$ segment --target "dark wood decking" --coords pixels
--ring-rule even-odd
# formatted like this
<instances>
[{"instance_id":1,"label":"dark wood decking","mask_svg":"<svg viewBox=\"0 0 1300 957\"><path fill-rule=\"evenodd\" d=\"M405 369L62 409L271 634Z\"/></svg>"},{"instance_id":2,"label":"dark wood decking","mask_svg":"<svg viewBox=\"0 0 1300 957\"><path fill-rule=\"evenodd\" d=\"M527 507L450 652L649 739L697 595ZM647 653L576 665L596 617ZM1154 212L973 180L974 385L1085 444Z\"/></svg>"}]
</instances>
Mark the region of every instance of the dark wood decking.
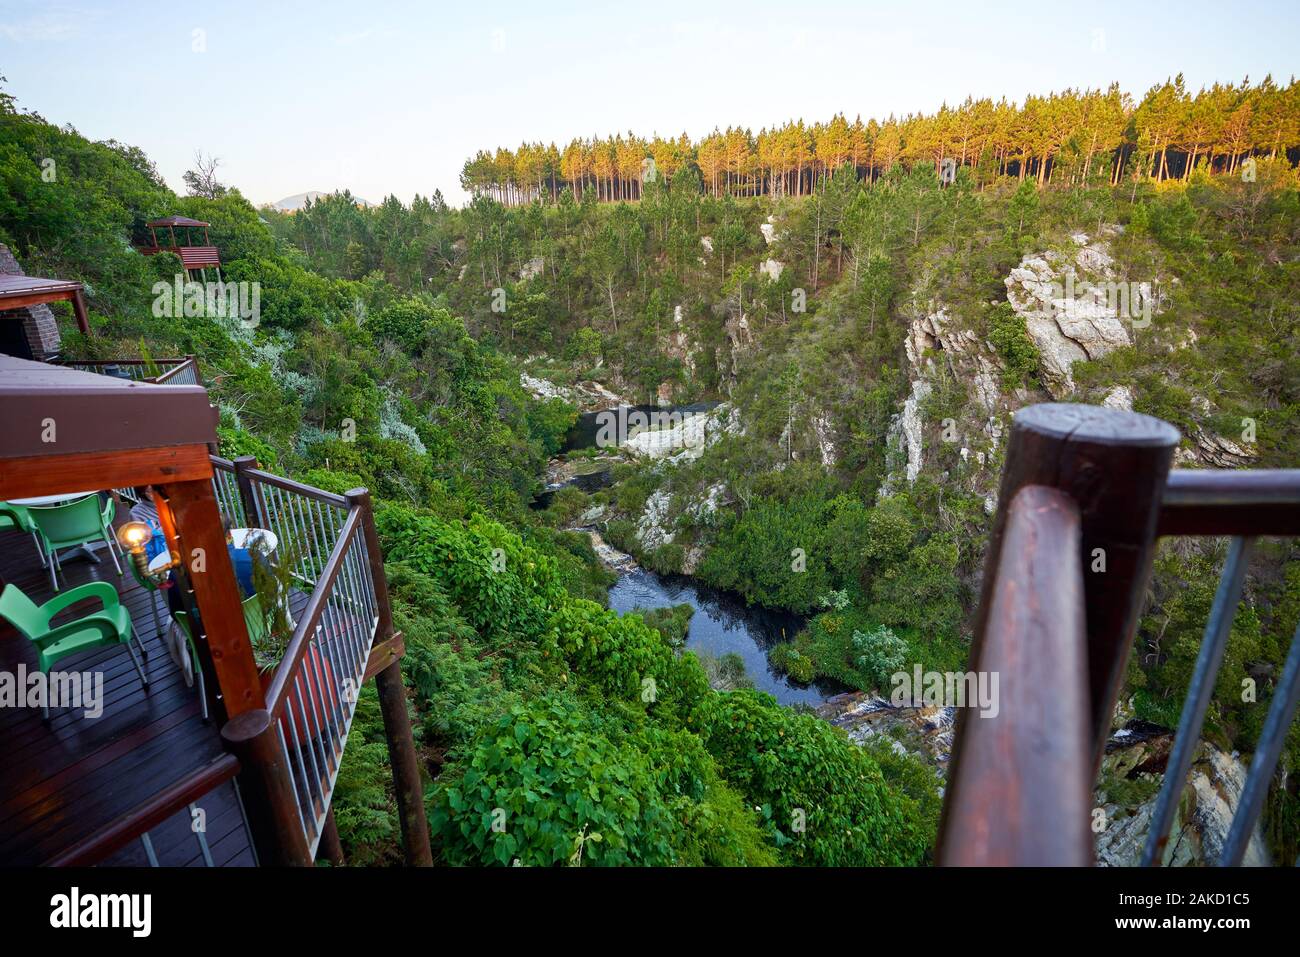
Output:
<instances>
[{"instance_id":1,"label":"dark wood decking","mask_svg":"<svg viewBox=\"0 0 1300 957\"><path fill-rule=\"evenodd\" d=\"M138 585L129 571L120 579L109 556L101 547L99 565L80 558L63 561L65 587L99 579L117 587L148 656L145 667L151 686L143 688L125 646L115 646L71 658L60 664L64 671L103 672L103 714L95 719L87 718L81 709L51 709L51 721L42 722L40 708L0 708L0 866L39 865L73 848L166 787L207 766L223 754L217 723L202 722L197 687L188 687L155 632L149 602L157 599L164 628L168 622L164 601ZM253 864L252 852L232 783L227 782L197 801L207 814L207 839L216 865ZM0 531L0 580L13 583L39 604L53 596L48 575L40 564L30 535ZM150 831L156 854L163 865L204 865L198 842L190 829L188 811L181 811ZM34 645L0 619L0 670L14 674L21 662L31 672L37 670ZM103 862L128 866L147 863L143 846L138 839ZM98 607L94 601L74 606L56 620L83 614Z\"/></svg>"}]
</instances>

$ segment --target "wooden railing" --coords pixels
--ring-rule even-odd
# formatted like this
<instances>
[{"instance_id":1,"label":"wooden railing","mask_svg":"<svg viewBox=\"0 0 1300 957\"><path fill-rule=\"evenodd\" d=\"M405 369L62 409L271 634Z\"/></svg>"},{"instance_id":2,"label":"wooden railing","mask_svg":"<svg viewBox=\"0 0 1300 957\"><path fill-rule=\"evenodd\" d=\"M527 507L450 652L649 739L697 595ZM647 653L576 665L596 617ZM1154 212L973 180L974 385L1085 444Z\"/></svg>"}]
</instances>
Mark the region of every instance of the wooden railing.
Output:
<instances>
[{"instance_id":1,"label":"wooden railing","mask_svg":"<svg viewBox=\"0 0 1300 957\"><path fill-rule=\"evenodd\" d=\"M232 755L223 755L205 767L197 770L152 796L96 833L91 840L79 843L61 855L47 862L47 866L93 866L136 839L144 840L148 849L148 832L184 808L199 805L205 797L235 777L239 769L239 762ZM203 830L195 829L196 838L208 866L212 866L211 856Z\"/></svg>"},{"instance_id":2,"label":"wooden railing","mask_svg":"<svg viewBox=\"0 0 1300 957\"><path fill-rule=\"evenodd\" d=\"M1300 536L1300 470L1228 471L1169 471L1180 436L1172 426L1148 416L1090 406L1050 404L1025 408L1015 417L1005 462L969 665L972 671L999 673L1000 702L994 717L959 708L937 852L939 863L965 865L1086 865L1093 862L1091 823L1092 792L1150 576L1155 540L1160 535L1227 535L1233 537L1148 836L1144 863L1159 863L1209 702L1255 535ZM1297 628L1219 864L1238 864L1256 824L1300 695L1300 632Z\"/></svg>"},{"instance_id":3,"label":"wooden railing","mask_svg":"<svg viewBox=\"0 0 1300 957\"><path fill-rule=\"evenodd\" d=\"M430 856L418 765L413 748L399 666L400 640L394 635L381 554L368 492L359 488L340 496L262 471L250 456L230 461L213 456L213 488L219 507L237 526L267 528L277 536L277 555L297 591L308 594L285 650L266 689L266 709L240 715L223 729L223 736L260 775L259 801L272 819L276 860L283 863L309 864L331 829L330 802L362 684L371 676L377 677L409 863L427 864Z\"/></svg>"}]
</instances>

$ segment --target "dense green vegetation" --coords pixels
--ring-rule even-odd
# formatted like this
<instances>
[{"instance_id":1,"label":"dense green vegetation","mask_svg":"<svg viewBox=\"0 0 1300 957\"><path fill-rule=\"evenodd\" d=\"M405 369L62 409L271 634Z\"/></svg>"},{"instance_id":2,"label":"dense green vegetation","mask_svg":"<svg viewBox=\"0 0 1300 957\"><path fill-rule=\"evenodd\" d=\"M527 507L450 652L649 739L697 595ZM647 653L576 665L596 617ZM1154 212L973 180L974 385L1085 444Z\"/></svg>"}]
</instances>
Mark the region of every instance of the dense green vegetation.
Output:
<instances>
[{"instance_id":1,"label":"dense green vegetation","mask_svg":"<svg viewBox=\"0 0 1300 957\"><path fill-rule=\"evenodd\" d=\"M1146 126L1115 132L1128 146L1103 163L1068 138L1045 153L975 150L945 185L920 137L865 164L832 151L799 175L801 197L752 186L755 170L721 173L688 142L670 176L636 185L637 203L599 201L620 192L618 177L596 190L547 182L538 200L505 206L485 194L456 210L435 196L360 208L344 193L290 214L253 210L235 189L174 197L138 150L93 142L8 107L0 113L0 236L32 272L87 281L96 337L64 341L80 355L197 353L222 411L222 444L326 489L368 485L376 495L396 614L409 647L405 670L432 779L429 799L439 856L448 863L903 863L924 861L938 811L932 773L884 748L859 749L813 716L793 714L743 686L733 662L701 662L680 651L683 623L670 614L619 617L601 607L608 580L585 536L563 530L591 505L604 505L605 537L658 571L685 570L754 602L812 615L809 627L771 661L799 682L824 677L875 690L901 665L953 671L964 664L1001 451L973 382L939 354L927 372L929 391L914 395L905 343L914 322L939 308L1000 361L996 385L1009 407L1048 400L1042 359L1003 282L1025 255L1070 248L1072 233L1104 235L1119 278L1159 283L1160 315L1128 345L1074 367L1073 401L1099 402L1117 385L1131 390L1134 408L1177 424L1189 455L1199 434L1235 438L1252 422L1251 464L1268 468L1300 464L1300 195L1283 140L1214 148L1206 169L1178 160L1180 118L1162 139L1150 133L1188 97L1155 92L1139 108ZM740 426L695 460L617 466L614 486L591 495L567 489L543 512L526 507L576 410L560 400L537 401L519 387L523 370L562 386L595 380L629 401L724 399L740 410ZM1251 750L1300 607L1297 545L1267 542L1252 571L1205 734L1225 747ZM1214 590L1217 542L1163 545L1124 696L1139 717L1174 724ZM126 248L146 218L176 212L208 220L230 277L262 283L262 319L256 331L203 318L151 317L151 287L176 265ZM368 690L339 789L339 823L355 860L391 860L395 824ZM1300 851L1300 733L1293 730L1284 759L1290 785L1273 793L1265 826L1280 860ZM908 395L916 402L926 459L912 482L891 426ZM669 543L642 549L637 528L652 494L667 495ZM1294 96L1294 86L1246 96L1253 112ZM1257 153L1251 178L1224 174ZM43 157L57 160L57 183L40 178ZM1245 678L1259 685L1256 700L1241 700Z\"/></svg>"}]
</instances>

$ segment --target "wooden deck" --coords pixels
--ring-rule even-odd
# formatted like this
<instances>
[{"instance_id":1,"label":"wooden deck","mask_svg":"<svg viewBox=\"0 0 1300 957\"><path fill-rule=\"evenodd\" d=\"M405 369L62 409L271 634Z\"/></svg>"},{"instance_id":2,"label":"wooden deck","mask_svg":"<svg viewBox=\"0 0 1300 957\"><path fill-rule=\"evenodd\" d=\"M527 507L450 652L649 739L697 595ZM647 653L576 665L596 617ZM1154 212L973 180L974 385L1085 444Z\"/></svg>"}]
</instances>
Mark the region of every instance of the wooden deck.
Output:
<instances>
[{"instance_id":1,"label":"wooden deck","mask_svg":"<svg viewBox=\"0 0 1300 957\"><path fill-rule=\"evenodd\" d=\"M156 593L140 588L129 571L120 579L109 556L101 547L99 565L82 558L63 561L67 586L100 579L116 586L149 656L144 664L151 685L143 688L126 648L117 646L66 660L64 671L103 672L103 714L88 719L81 709L51 709L51 721L42 722L40 708L0 708L0 866L30 866L49 862L81 844L164 789L224 755L216 722L203 722L196 687L188 687L154 630L149 601L158 600L161 622L167 623L165 603ZM196 802L207 814L207 840L215 866L251 865L255 862L233 784L228 781ZM30 535L0 531L0 582L12 582L39 603L53 597L48 575L40 564ZM183 809L149 832L160 864L204 866L200 846L189 825L189 812ZM20 663L36 671L35 647L6 622L0 619L0 670L15 674ZM144 845L137 839L102 862L115 865L146 865ZM98 606L93 600L63 613L72 618Z\"/></svg>"}]
</instances>

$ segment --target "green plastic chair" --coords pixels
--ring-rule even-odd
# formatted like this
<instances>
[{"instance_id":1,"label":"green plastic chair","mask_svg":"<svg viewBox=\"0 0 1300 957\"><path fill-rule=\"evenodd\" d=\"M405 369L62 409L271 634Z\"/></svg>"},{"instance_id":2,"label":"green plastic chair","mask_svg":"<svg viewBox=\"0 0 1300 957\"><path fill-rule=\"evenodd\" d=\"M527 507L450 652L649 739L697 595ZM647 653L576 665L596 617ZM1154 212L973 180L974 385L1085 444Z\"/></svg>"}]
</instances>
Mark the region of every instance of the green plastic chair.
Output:
<instances>
[{"instance_id":1,"label":"green plastic chair","mask_svg":"<svg viewBox=\"0 0 1300 957\"><path fill-rule=\"evenodd\" d=\"M115 538L111 530L111 523L115 513L115 504L111 498L101 507L98 496L91 495L82 499L54 506L29 507L28 512L34 523L46 553L50 556L49 569L52 585L55 590L59 589L56 571L62 571L57 549L81 546L96 540L103 540L107 546L119 576L123 574L115 549Z\"/></svg>"},{"instance_id":2,"label":"green plastic chair","mask_svg":"<svg viewBox=\"0 0 1300 957\"><path fill-rule=\"evenodd\" d=\"M209 720L209 714L203 673L199 660L195 643L193 630L187 612L182 609L174 612L173 617L186 639L190 654L193 671L196 677L201 705L202 718L205 722ZM265 620L256 595L242 600L242 608L249 635L252 642L256 642L265 637L266 629Z\"/></svg>"},{"instance_id":3,"label":"green plastic chair","mask_svg":"<svg viewBox=\"0 0 1300 957\"><path fill-rule=\"evenodd\" d=\"M4 502L0 502L0 530L11 529L31 534L37 550L42 565L46 565L46 559L35 524L28 511L25 507Z\"/></svg>"},{"instance_id":4,"label":"green plastic chair","mask_svg":"<svg viewBox=\"0 0 1300 957\"><path fill-rule=\"evenodd\" d=\"M129 613L121 603L116 589L109 583L96 581L81 585L61 593L42 605L37 605L17 586L9 583L0 595L0 615L37 646L39 670L47 675L54 664L74 654L125 643L144 688L150 684L130 642L134 633ZM103 604L103 610L60 625L52 625L51 621L60 612L76 602L90 598L98 599ZM49 720L48 701L42 708L44 720ZM147 659L147 654L141 644L140 652Z\"/></svg>"}]
</instances>

